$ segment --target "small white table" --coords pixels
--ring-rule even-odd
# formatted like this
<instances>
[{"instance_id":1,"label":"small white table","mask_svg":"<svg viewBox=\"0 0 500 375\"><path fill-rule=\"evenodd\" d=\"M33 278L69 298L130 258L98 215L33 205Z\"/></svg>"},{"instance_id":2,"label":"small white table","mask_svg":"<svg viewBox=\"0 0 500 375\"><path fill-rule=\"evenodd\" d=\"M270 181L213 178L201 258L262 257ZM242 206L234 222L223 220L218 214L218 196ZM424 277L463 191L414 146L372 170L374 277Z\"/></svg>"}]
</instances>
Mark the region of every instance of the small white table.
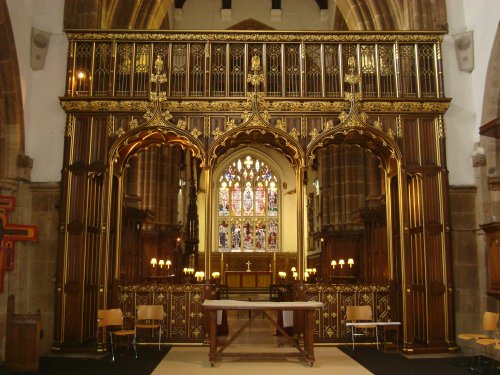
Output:
<instances>
[{"instance_id":1,"label":"small white table","mask_svg":"<svg viewBox=\"0 0 500 375\"><path fill-rule=\"evenodd\" d=\"M345 324L348 327L356 326L357 327L363 328L363 326L373 326L374 324L382 328L383 332L384 350L385 352L395 350L395 351L399 350L399 328L402 322L349 322ZM387 336L389 332L393 332L392 333L394 337L394 342L387 343Z\"/></svg>"}]
</instances>

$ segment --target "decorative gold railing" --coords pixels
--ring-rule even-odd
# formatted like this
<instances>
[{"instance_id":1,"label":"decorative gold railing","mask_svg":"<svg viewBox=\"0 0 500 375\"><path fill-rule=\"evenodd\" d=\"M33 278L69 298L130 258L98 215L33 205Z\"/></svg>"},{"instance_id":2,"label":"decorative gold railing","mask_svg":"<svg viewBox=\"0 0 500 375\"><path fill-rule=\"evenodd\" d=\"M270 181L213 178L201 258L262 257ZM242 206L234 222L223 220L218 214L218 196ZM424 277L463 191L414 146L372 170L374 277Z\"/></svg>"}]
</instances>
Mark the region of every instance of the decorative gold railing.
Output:
<instances>
[{"instance_id":1,"label":"decorative gold railing","mask_svg":"<svg viewBox=\"0 0 500 375\"><path fill-rule=\"evenodd\" d=\"M386 286L363 284L306 284L304 288L305 298L306 301L317 301L322 302L324 306L322 311L316 311L315 315L314 330L314 334L315 342L334 342L345 341L346 335L350 332L346 325L346 306L353 305L370 305L374 314L374 321L398 321L401 319L396 316L398 309L396 303L395 293L390 286Z\"/></svg>"},{"instance_id":2,"label":"decorative gold railing","mask_svg":"<svg viewBox=\"0 0 500 375\"><path fill-rule=\"evenodd\" d=\"M164 306L165 318L165 342L203 342L206 337L203 326L203 314L201 305L207 296L213 296L214 286L208 288L203 284L159 284L137 285L123 285L119 287L119 303L126 316L134 317L136 306L142 304L159 304ZM323 302L324 308L315 312L314 335L315 342L335 342L344 341L348 331L345 325L346 305L371 305L374 312L374 319L378 321L395 321L400 320L393 314L398 310L395 304L395 294L389 286L381 286L361 284L357 285L305 284L304 289L304 299Z\"/></svg>"},{"instance_id":3,"label":"decorative gold railing","mask_svg":"<svg viewBox=\"0 0 500 375\"><path fill-rule=\"evenodd\" d=\"M429 33L348 33L240 32L212 32L188 33L163 31L154 33L148 32L108 32L92 31L88 32L68 31L67 35L70 41L66 97L149 98L154 61L158 56L163 60L168 79L162 88L170 98L244 98L252 89L247 79L251 71L251 59L257 55L262 62L264 81L262 89L266 98L343 98L348 85L344 81L348 59L354 56L361 79L360 89L365 99L387 98L418 99L444 98L440 45L443 34Z\"/></svg>"}]
</instances>

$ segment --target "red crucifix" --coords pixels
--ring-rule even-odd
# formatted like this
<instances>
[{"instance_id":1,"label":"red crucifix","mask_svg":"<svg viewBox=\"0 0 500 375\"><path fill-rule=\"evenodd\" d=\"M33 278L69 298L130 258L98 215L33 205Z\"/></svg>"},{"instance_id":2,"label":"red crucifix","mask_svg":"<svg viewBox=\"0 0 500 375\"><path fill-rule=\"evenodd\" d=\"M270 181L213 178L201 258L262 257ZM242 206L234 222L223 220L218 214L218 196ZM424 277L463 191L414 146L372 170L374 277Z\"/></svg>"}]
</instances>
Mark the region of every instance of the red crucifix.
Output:
<instances>
[{"instance_id":1,"label":"red crucifix","mask_svg":"<svg viewBox=\"0 0 500 375\"><path fill-rule=\"evenodd\" d=\"M28 225L9 224L8 219L9 214L15 207L15 197L0 196L0 240L1 244L0 249L0 293L3 292L4 273L13 269L14 265L14 246L16 241L36 241L37 237L37 227Z\"/></svg>"}]
</instances>

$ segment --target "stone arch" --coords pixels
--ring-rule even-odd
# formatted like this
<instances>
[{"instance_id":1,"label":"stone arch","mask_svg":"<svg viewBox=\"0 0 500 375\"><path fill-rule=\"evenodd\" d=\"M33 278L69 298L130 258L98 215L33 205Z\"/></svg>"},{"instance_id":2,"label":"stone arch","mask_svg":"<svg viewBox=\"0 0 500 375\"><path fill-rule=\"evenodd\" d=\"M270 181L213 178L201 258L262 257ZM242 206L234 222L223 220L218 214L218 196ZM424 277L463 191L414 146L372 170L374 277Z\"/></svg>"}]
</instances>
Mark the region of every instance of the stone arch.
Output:
<instances>
[{"instance_id":1,"label":"stone arch","mask_svg":"<svg viewBox=\"0 0 500 375\"><path fill-rule=\"evenodd\" d=\"M500 77L500 26L497 27L496 33L491 52L485 82L485 87L483 100L482 117L482 123L488 122L496 118L500 117L500 80L497 78Z\"/></svg>"},{"instance_id":2,"label":"stone arch","mask_svg":"<svg viewBox=\"0 0 500 375\"><path fill-rule=\"evenodd\" d=\"M361 0L339 0L337 3L337 8L343 16L349 30L367 31L372 30L447 30L445 0L414 1L400 0L382 0L374 2L368 2Z\"/></svg>"},{"instance_id":3,"label":"stone arch","mask_svg":"<svg viewBox=\"0 0 500 375\"><path fill-rule=\"evenodd\" d=\"M24 153L24 145L25 141L22 93L19 68L14 38L7 3L3 0L0 4L0 116L0 181L5 179L16 177L18 173L18 157L22 161Z\"/></svg>"},{"instance_id":4,"label":"stone arch","mask_svg":"<svg viewBox=\"0 0 500 375\"><path fill-rule=\"evenodd\" d=\"M275 30L274 28L254 19L250 18L233 25L227 28L227 30Z\"/></svg>"},{"instance_id":5,"label":"stone arch","mask_svg":"<svg viewBox=\"0 0 500 375\"><path fill-rule=\"evenodd\" d=\"M340 26L346 24L349 30L363 31L376 30L447 30L445 0L380 0L367 2L363 0L337 0L336 5L341 16L335 23ZM98 0L66 0L65 7L64 27L68 29L91 28L114 29L118 28L131 29L168 29L168 12L173 0L163 1L138 2L134 0L112 0L108 2L102 2Z\"/></svg>"}]
</instances>

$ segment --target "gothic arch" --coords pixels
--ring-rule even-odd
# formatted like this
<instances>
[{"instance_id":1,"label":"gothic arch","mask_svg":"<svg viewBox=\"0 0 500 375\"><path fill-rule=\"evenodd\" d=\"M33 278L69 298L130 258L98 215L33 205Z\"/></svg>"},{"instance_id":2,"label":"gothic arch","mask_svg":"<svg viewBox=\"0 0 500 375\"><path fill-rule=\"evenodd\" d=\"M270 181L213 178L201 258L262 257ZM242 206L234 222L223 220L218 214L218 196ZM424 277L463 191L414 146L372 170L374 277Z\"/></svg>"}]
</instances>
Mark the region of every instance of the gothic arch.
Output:
<instances>
[{"instance_id":1,"label":"gothic arch","mask_svg":"<svg viewBox=\"0 0 500 375\"><path fill-rule=\"evenodd\" d=\"M397 170L397 163L402 162L402 154L400 149L396 142L390 137L380 130L373 128L367 124L360 126L352 126L348 125L336 127L330 131L325 132L312 141L307 150L307 160L312 162L318 149L333 143L337 143L356 144L366 149L378 157L385 170L389 173L395 173Z\"/></svg>"},{"instance_id":2,"label":"gothic arch","mask_svg":"<svg viewBox=\"0 0 500 375\"><path fill-rule=\"evenodd\" d=\"M219 217L218 214L218 197L219 181L221 176L229 165L237 159L242 158L247 155L258 158L270 168L277 178L279 194L278 203L279 208L277 218L279 223L284 215L283 210L283 194L282 183L287 180L287 174L277 159L271 155L274 152L278 152L274 149L266 146L262 147L257 146L255 147L239 147L238 149L232 150L231 154L223 157L213 171L213 175L214 177L210 193L213 196L212 201L212 208L210 212L213 222ZM218 225L213 225L211 236L214 241L212 248L217 248L216 241L218 237ZM283 244L283 234L281 226L280 226L278 243ZM293 186L289 186L289 190L293 188ZM285 162L287 160L281 160L281 162Z\"/></svg>"},{"instance_id":3,"label":"gothic arch","mask_svg":"<svg viewBox=\"0 0 500 375\"><path fill-rule=\"evenodd\" d=\"M188 149L193 153L193 156L204 162L206 159L203 146L200 141L185 130L176 128L175 125L168 123L168 126L147 125L132 129L117 139L110 148L109 155L109 159L112 171L121 174L126 165L129 158L141 149L147 148L153 145L170 144L176 144Z\"/></svg>"},{"instance_id":4,"label":"gothic arch","mask_svg":"<svg viewBox=\"0 0 500 375\"><path fill-rule=\"evenodd\" d=\"M379 0L375 1L355 0L336 0L336 6L349 30L363 31L374 30L447 30L445 0L424 0L420 1L408 0ZM65 5L64 28L69 29L87 29L91 28L112 29L168 29L168 12L174 0L160 1L138 2L134 0L112 0L104 3L98 0L89 0L83 2L79 0L66 0Z\"/></svg>"},{"instance_id":5,"label":"gothic arch","mask_svg":"<svg viewBox=\"0 0 500 375\"><path fill-rule=\"evenodd\" d=\"M485 123L500 117L500 85L498 78L500 75L500 26L497 26L496 33L491 52L485 82L485 88L483 100L482 119L481 123Z\"/></svg>"},{"instance_id":6,"label":"gothic arch","mask_svg":"<svg viewBox=\"0 0 500 375\"><path fill-rule=\"evenodd\" d=\"M227 30L275 30L274 28L254 19L250 18L233 25L227 28Z\"/></svg>"},{"instance_id":7,"label":"gothic arch","mask_svg":"<svg viewBox=\"0 0 500 375\"><path fill-rule=\"evenodd\" d=\"M2 51L0 59L0 172L0 179L17 177L17 157L24 154L24 125L22 93L17 55L7 3L3 0L0 4L0 51Z\"/></svg>"}]
</instances>

